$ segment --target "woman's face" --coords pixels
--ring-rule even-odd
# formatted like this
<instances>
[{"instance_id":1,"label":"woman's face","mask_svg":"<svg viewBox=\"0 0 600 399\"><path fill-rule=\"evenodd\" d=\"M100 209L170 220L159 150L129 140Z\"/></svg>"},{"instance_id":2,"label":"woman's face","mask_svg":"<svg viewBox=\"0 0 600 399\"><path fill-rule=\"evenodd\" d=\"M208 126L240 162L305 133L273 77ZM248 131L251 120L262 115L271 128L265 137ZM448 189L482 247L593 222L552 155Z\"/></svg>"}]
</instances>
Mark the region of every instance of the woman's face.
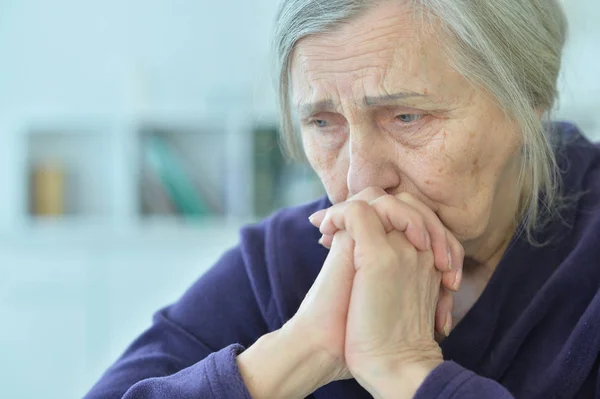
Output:
<instances>
[{"instance_id":1,"label":"woman's face","mask_svg":"<svg viewBox=\"0 0 600 399\"><path fill-rule=\"evenodd\" d=\"M515 215L516 180L520 163L520 132L490 97L472 85L451 68L443 53L443 42L425 28L420 29L412 19L412 11L400 2L389 2L373 9L361 17L340 27L336 32L308 37L298 42L293 56L291 73L293 99L301 125L302 139L309 162L320 177L332 203L343 201L370 186L381 187L390 194L410 192L436 212L444 224L464 243L479 239Z\"/></svg>"}]
</instances>

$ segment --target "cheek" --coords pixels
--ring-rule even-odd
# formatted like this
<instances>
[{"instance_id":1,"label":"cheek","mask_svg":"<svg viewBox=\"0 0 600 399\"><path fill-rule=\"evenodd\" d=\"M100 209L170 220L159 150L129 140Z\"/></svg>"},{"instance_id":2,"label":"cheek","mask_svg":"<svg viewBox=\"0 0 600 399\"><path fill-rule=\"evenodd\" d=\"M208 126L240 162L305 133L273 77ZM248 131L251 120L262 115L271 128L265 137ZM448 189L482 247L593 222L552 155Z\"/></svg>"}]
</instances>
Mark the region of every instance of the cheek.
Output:
<instances>
[{"instance_id":1,"label":"cheek","mask_svg":"<svg viewBox=\"0 0 600 399\"><path fill-rule=\"evenodd\" d=\"M450 206L454 207L459 204L464 204L465 202L463 195L465 187L465 183L460 174L455 171L456 166L443 157L436 156L424 160L412 162L414 172L409 176L408 168L405 169L408 178L416 187L415 191L419 192L421 197L424 197L424 201L432 210L437 211L442 207Z\"/></svg>"},{"instance_id":2,"label":"cheek","mask_svg":"<svg viewBox=\"0 0 600 399\"><path fill-rule=\"evenodd\" d=\"M344 151L345 146L341 146L336 148L322 145L319 142L308 135L303 134L302 138L306 157L314 171L316 172L325 188L330 201L334 204L345 200L348 192L346 180L349 166L347 151Z\"/></svg>"},{"instance_id":3,"label":"cheek","mask_svg":"<svg viewBox=\"0 0 600 399\"><path fill-rule=\"evenodd\" d=\"M502 130L486 126L477 126L478 129L465 129L448 131L448 139L439 147L437 156L430 156L431 165L423 171L424 179L419 186L427 196L440 206L438 214L444 223L461 239L471 239L481 236L487 227L493 210L493 204L501 176L518 145L518 136L513 135L507 126Z\"/></svg>"},{"instance_id":4,"label":"cheek","mask_svg":"<svg viewBox=\"0 0 600 399\"><path fill-rule=\"evenodd\" d=\"M411 182L416 185L419 191L433 202L444 204L449 204L462 201L457 198L471 179L471 170L464 147L456 140L450 132L443 128L434 135L428 144L416 150L406 150L400 156L403 160L402 171Z\"/></svg>"}]
</instances>

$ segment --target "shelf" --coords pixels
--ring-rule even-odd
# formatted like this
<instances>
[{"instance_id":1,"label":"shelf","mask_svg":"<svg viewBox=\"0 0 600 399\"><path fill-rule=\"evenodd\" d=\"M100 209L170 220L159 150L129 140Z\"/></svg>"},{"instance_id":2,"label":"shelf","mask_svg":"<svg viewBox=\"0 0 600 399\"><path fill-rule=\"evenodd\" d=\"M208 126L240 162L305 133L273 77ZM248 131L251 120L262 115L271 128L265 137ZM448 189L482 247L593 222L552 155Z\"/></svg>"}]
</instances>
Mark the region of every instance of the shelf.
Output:
<instances>
[{"instance_id":1,"label":"shelf","mask_svg":"<svg viewBox=\"0 0 600 399\"><path fill-rule=\"evenodd\" d=\"M43 130L37 129L28 132L25 140L26 150L27 178L25 182L28 201L28 215L34 218L47 215L76 215L106 217L110 216L110 182L106 172L106 157L110 152L110 137L92 129L59 129L53 126ZM90 190L90 185L94 185L94 190Z\"/></svg>"},{"instance_id":2,"label":"shelf","mask_svg":"<svg viewBox=\"0 0 600 399\"><path fill-rule=\"evenodd\" d=\"M93 245L95 241L133 240L136 235L142 240L167 239L169 234L185 239L222 224L239 226L263 217L282 207L291 206L314 199L324 193L319 181L309 167L290 163L283 158L279 146L275 121L256 120L244 110L233 110L226 115L206 115L185 111L163 112L118 115L30 113L23 121L0 120L0 126L8 132L7 137L14 150L6 153L7 166L0 178L0 184L11 188L5 201L0 206L0 236L20 240L29 236L40 242L81 242ZM179 197L171 195L173 174L166 176L149 161L149 145L158 141L171 152L173 160L187 176L188 190L179 190ZM173 200L183 197L188 202L196 194L206 205L207 212L186 212ZM145 202L162 197L163 204L150 209Z\"/></svg>"}]
</instances>

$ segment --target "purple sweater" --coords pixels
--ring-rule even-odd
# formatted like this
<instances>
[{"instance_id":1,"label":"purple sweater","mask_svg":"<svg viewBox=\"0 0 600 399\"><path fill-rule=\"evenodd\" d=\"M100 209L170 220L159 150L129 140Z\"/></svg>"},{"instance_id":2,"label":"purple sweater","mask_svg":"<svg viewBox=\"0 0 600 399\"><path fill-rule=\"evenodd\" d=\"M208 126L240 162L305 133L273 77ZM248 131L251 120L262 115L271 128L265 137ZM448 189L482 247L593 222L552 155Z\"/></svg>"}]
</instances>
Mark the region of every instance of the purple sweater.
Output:
<instances>
[{"instance_id":1,"label":"purple sweater","mask_svg":"<svg viewBox=\"0 0 600 399\"><path fill-rule=\"evenodd\" d=\"M600 149L581 137L573 126L557 124L564 145L558 156L563 173L565 193L579 195L562 212L562 220L551 223L537 238L551 243L542 247L532 247L521 237L515 237L480 298L441 346L446 361L431 373L417 393L416 398L574 398L600 398L600 226ZM317 275L327 254L326 250L317 244L319 233L306 219L311 213L330 205L325 198L311 204L282 211L257 225L242 229L240 245L230 250L174 304L156 313L153 325L138 338L90 391L86 398L221 398L225 399L250 398L236 365L236 356L263 335L278 328L293 316ZM314 392L310 398L371 398L355 380L333 382Z\"/></svg>"}]
</instances>

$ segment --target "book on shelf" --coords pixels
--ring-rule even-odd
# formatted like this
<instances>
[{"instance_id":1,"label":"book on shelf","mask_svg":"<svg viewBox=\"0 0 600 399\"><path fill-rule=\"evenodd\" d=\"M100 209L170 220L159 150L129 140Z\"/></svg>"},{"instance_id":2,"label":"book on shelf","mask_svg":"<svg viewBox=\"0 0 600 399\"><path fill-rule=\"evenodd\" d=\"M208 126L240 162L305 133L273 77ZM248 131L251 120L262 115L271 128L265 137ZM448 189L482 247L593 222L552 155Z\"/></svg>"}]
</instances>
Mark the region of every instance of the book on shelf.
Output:
<instances>
[{"instance_id":1,"label":"book on shelf","mask_svg":"<svg viewBox=\"0 0 600 399\"><path fill-rule=\"evenodd\" d=\"M156 174L150 170L148 166L145 166L142 171L140 178L140 188L142 213L146 215L171 215L177 212L168 195L163 188L162 183Z\"/></svg>"},{"instance_id":2,"label":"book on shelf","mask_svg":"<svg viewBox=\"0 0 600 399\"><path fill-rule=\"evenodd\" d=\"M202 185L202 179L191 172L192 168L167 134L152 133L146 136L144 151L144 158L146 165L146 172L142 176L142 205L151 213L175 213L187 218L194 218L217 214L222 211L220 203L216 196L207 194L211 192Z\"/></svg>"}]
</instances>

